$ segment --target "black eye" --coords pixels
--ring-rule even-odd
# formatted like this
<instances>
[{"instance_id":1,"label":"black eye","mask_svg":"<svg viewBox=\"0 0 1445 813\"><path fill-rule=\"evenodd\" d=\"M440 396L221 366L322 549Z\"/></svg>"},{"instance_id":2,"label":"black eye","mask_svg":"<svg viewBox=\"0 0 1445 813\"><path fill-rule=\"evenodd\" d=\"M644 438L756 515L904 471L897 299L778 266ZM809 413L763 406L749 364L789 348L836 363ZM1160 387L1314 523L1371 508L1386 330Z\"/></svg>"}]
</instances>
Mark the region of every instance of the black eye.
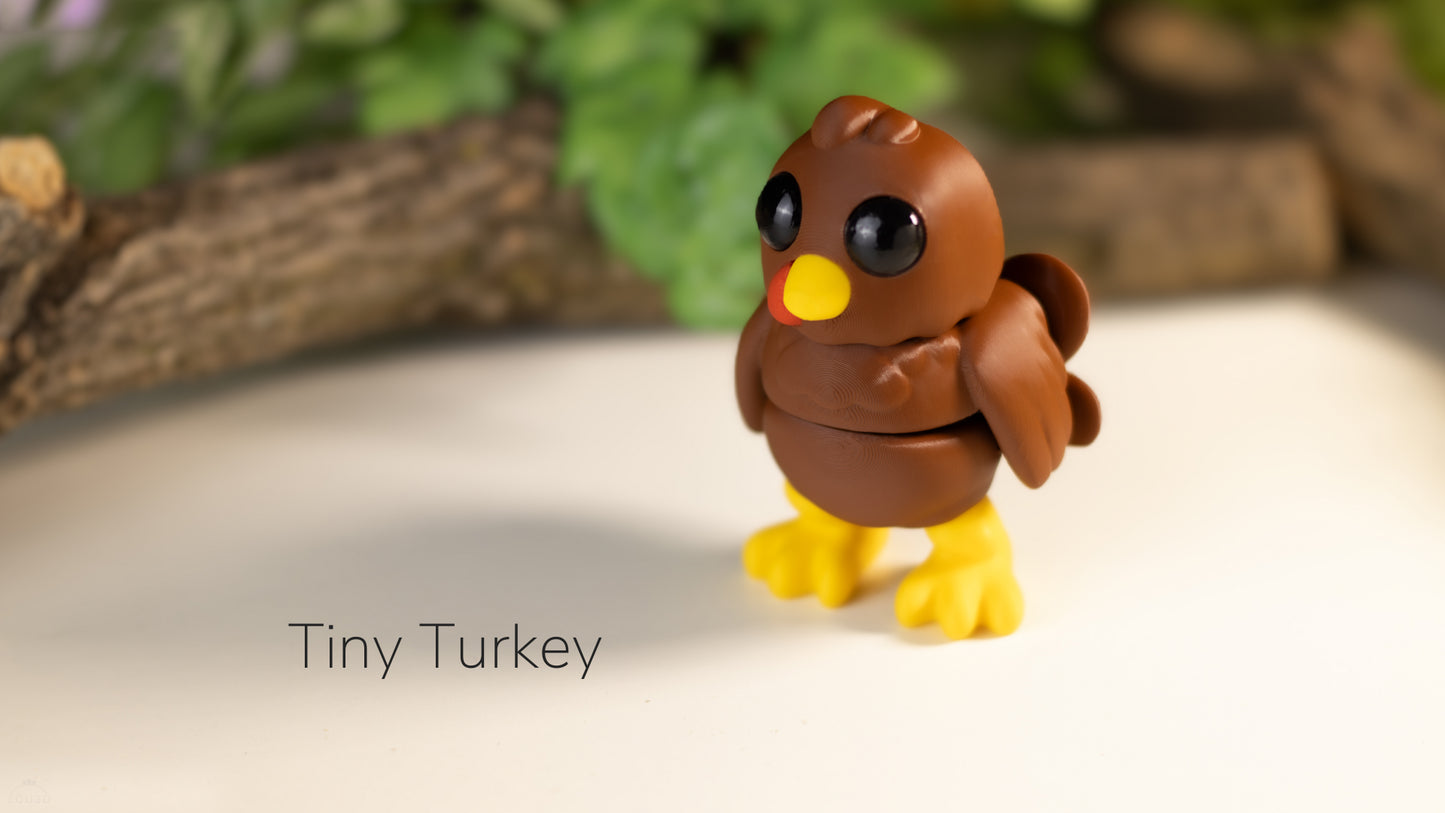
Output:
<instances>
[{"instance_id":1,"label":"black eye","mask_svg":"<svg viewBox=\"0 0 1445 813\"><path fill-rule=\"evenodd\" d=\"M922 254L925 243L925 230L921 215L905 201L889 196L879 196L864 201L855 208L848 218L845 229L845 246L850 257L863 270L872 275L887 277L899 275L914 265Z\"/></svg>"},{"instance_id":2,"label":"black eye","mask_svg":"<svg viewBox=\"0 0 1445 813\"><path fill-rule=\"evenodd\" d=\"M757 202L755 215L761 238L773 250L782 251L792 244L799 232L802 213L800 188L794 176L787 172L782 172L770 179L764 187Z\"/></svg>"}]
</instances>

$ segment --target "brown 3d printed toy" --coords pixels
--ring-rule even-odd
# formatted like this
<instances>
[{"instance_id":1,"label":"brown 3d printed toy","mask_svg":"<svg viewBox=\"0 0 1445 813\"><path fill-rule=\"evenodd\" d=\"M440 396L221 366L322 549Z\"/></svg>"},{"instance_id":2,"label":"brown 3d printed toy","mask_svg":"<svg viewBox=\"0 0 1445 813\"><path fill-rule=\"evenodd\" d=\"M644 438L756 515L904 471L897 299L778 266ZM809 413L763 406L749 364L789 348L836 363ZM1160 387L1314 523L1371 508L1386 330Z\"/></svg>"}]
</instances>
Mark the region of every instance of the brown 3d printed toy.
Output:
<instances>
[{"instance_id":1,"label":"brown 3d printed toy","mask_svg":"<svg viewBox=\"0 0 1445 813\"><path fill-rule=\"evenodd\" d=\"M830 102L778 160L756 206L767 295L742 332L736 364L736 396L748 427L764 432L800 517L754 534L744 549L744 566L782 598L816 593L828 607L848 601L863 570L881 549L889 527L925 527L935 549L899 586L895 608L901 622L911 627L936 620L951 638L969 637L979 625L1005 635L1016 629L1024 612L1006 533L987 496L1001 455L1028 487L1040 487L1060 463L1067 444L1086 445L1099 433L1100 411L1094 392L1064 368L1087 334L1090 301L1081 280L1066 264L1043 254L1004 257L1002 224L992 189L972 154L949 135L872 99L850 95Z\"/></svg>"}]
</instances>

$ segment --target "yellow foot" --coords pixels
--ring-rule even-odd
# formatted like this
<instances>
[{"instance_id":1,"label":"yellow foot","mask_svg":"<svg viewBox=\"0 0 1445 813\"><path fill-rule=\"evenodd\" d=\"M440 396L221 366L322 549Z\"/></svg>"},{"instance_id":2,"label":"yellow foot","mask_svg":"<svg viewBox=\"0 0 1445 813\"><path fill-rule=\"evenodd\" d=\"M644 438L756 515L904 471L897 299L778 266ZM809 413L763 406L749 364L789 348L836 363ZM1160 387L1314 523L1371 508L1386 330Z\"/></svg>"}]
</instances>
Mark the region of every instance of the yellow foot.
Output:
<instances>
[{"instance_id":1,"label":"yellow foot","mask_svg":"<svg viewBox=\"0 0 1445 813\"><path fill-rule=\"evenodd\" d=\"M1022 595L1012 572L1011 549L1007 535L990 501L986 498L958 518L926 530L935 547L928 559L905 577L896 594L895 609L899 622L912 628L935 620L951 639L969 638L980 625L1000 635L1007 635L1019 627L1023 613Z\"/></svg>"},{"instance_id":2,"label":"yellow foot","mask_svg":"<svg viewBox=\"0 0 1445 813\"><path fill-rule=\"evenodd\" d=\"M881 550L887 536L887 529L857 526L827 514L788 485L786 489L787 497L800 514L797 519L767 528L753 535L746 544L743 554L744 565L749 574L766 582L773 593L780 598L794 598L814 593L826 607L838 607L847 602L855 591L861 574Z\"/></svg>"}]
</instances>

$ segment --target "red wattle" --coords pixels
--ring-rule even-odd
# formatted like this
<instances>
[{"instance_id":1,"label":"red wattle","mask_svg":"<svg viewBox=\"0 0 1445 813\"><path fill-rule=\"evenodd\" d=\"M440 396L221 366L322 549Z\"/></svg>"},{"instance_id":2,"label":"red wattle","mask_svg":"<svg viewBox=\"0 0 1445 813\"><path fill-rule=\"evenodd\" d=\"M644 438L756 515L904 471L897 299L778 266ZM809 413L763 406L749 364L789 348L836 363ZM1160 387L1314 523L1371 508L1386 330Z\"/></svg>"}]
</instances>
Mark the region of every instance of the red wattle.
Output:
<instances>
[{"instance_id":1,"label":"red wattle","mask_svg":"<svg viewBox=\"0 0 1445 813\"><path fill-rule=\"evenodd\" d=\"M768 285L767 300L769 310L773 318L778 322L785 325L801 325L802 319L788 311L783 301L785 282L791 267L792 263L790 262L779 270Z\"/></svg>"}]
</instances>

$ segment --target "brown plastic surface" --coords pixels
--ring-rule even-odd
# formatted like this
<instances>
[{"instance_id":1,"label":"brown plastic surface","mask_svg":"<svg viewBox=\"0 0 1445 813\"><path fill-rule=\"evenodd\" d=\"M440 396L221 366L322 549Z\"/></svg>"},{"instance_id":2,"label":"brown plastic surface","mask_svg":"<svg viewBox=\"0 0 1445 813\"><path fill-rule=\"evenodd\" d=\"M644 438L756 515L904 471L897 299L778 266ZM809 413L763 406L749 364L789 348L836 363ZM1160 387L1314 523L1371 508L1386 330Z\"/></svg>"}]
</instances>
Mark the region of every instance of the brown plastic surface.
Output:
<instances>
[{"instance_id":1,"label":"brown plastic surface","mask_svg":"<svg viewBox=\"0 0 1445 813\"><path fill-rule=\"evenodd\" d=\"M848 307L836 318L790 326L776 321L764 301L743 330L735 378L740 409L749 428L764 432L781 470L798 491L834 516L865 526L926 527L951 520L986 496L1001 455L1026 485L1040 486L1061 462L1066 444L1085 445L1099 433L1098 399L1083 382L1067 373L1063 362L1079 348L1088 329L1089 301L1082 281L1067 265L1047 255L1029 254L1004 260L1002 226L991 188L972 154L948 135L869 98L843 97L825 106L805 134L781 156L772 173L791 172L801 188L802 224L797 239L782 252L760 243L765 281L805 252L822 255L844 269L852 289ZM916 265L895 278L869 275L852 263L843 243L844 224L855 205L879 194L906 200L924 217L926 247Z\"/></svg>"}]
</instances>

